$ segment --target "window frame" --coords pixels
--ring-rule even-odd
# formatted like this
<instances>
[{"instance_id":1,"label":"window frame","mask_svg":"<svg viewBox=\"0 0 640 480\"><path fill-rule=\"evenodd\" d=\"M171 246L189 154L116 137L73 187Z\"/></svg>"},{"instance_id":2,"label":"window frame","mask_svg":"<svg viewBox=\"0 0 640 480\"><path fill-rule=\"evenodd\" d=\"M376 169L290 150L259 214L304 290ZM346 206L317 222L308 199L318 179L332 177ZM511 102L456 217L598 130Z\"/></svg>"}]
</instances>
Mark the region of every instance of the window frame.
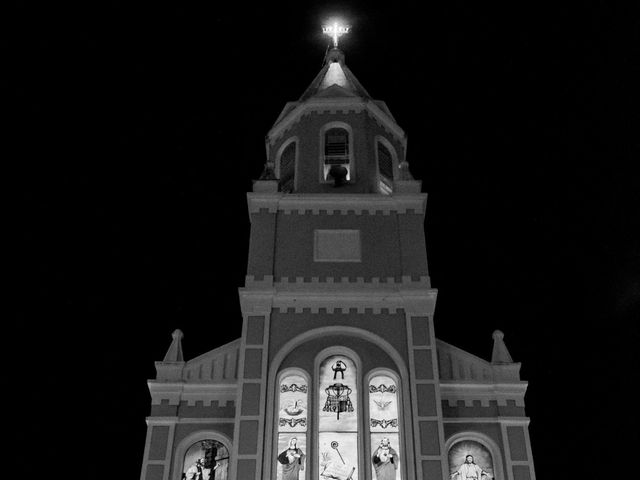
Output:
<instances>
[{"instance_id":1,"label":"window frame","mask_svg":"<svg viewBox=\"0 0 640 480\"><path fill-rule=\"evenodd\" d=\"M307 457L304 472L304 479L308 480L310 477L311 464L313 456L309 454L309 446L316 443L311 439L313 421L310 417L309 406L314 401L313 397L314 387L311 375L304 369L297 367L287 367L277 373L274 387L275 391L275 398L273 404L273 416L272 455L270 459L271 471L271 478L277 479L277 471L278 439L280 432L278 423L279 421L280 387L283 378L289 375L294 374L304 377L307 382L308 391L307 392L307 431L305 432L307 453L305 452Z\"/></svg>"},{"instance_id":2,"label":"window frame","mask_svg":"<svg viewBox=\"0 0 640 480\"><path fill-rule=\"evenodd\" d=\"M323 184L330 184L334 181L325 179L325 152L326 132L331 129L338 128L346 130L348 135L349 161L348 165L349 177L349 181L352 182L356 180L356 170L354 150L354 146L353 129L349 124L341 121L335 121L324 124L320 129L319 146L319 181Z\"/></svg>"},{"instance_id":3,"label":"window frame","mask_svg":"<svg viewBox=\"0 0 640 480\"><path fill-rule=\"evenodd\" d=\"M299 140L298 136L293 136L284 141L279 147L276 152L275 159L276 157L274 169L275 171L275 175L278 180L278 183L280 183L281 175L281 158L286 149L290 146L290 144L295 142L294 165L294 193L298 188L298 184Z\"/></svg>"},{"instance_id":4,"label":"window frame","mask_svg":"<svg viewBox=\"0 0 640 480\"><path fill-rule=\"evenodd\" d=\"M324 348L314 356L312 373L300 367L288 367L274 371L274 383L272 388L269 412L266 418L270 425L272 442L271 455L265 459L265 471L270 471L273 479L277 479L278 421L280 383L285 376L292 373L300 374L308 381L307 437L306 466L301 480L308 480L318 478L320 470L319 437L319 414L321 395L319 388L321 363L330 356L342 355L351 359L357 368L358 434L358 478L362 480L373 477L373 467L371 458L373 454L373 445L371 444L369 383L372 378L378 375L390 376L396 383L398 390L397 396L399 429L398 434L399 441L400 477L403 480L409 479L409 472L414 470L408 465L408 439L415 434L406 414L411 415L411 405L405 405L410 393L404 391L410 387L403 379L402 374L389 368L377 367L365 372L360 356L353 350L345 346L338 345Z\"/></svg>"},{"instance_id":5,"label":"window frame","mask_svg":"<svg viewBox=\"0 0 640 480\"><path fill-rule=\"evenodd\" d=\"M377 185L381 193L386 194L392 193L392 189L393 184L396 180L397 172L399 165L398 157L396 149L388 139L381 135L376 135L374 138L374 150L376 166L376 175ZM392 168L393 178L387 179L387 177L381 174L380 169L379 154L378 143L380 143L390 152L392 163ZM383 182L391 191L389 192L381 191L383 190L380 186ZM381 179L384 178L390 182L390 187Z\"/></svg>"},{"instance_id":6,"label":"window frame","mask_svg":"<svg viewBox=\"0 0 640 480\"><path fill-rule=\"evenodd\" d=\"M398 430L397 434L399 439L400 479L403 480L408 478L408 473L405 465L407 456L405 450L406 446L405 437L406 433L405 424L404 403L402 383L399 374L387 368L380 367L373 369L366 374L366 394L367 396L366 409L367 416L365 424L367 431L367 440L369 444L368 458L369 472L368 470L369 478L373 478L373 468L371 462L374 446L371 442L371 434L380 432L371 432L370 422L371 416L369 407L370 401L370 397L369 386L372 378L379 375L384 375L392 378L395 382L397 390L397 399L396 397L398 416Z\"/></svg>"}]
</instances>

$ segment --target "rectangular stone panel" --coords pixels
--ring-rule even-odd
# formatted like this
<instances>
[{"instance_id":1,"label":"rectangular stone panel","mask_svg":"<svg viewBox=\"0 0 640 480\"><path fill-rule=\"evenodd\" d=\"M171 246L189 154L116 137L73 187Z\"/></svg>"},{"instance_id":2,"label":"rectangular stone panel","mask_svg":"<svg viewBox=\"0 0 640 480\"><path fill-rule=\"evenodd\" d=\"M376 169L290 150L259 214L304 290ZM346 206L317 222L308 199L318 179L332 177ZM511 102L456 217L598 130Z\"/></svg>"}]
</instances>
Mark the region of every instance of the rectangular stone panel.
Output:
<instances>
[{"instance_id":1,"label":"rectangular stone panel","mask_svg":"<svg viewBox=\"0 0 640 480\"><path fill-rule=\"evenodd\" d=\"M239 454L257 454L258 432L258 421L251 420L240 421L239 450ZM241 479L245 477L237 477Z\"/></svg>"},{"instance_id":2,"label":"rectangular stone panel","mask_svg":"<svg viewBox=\"0 0 640 480\"><path fill-rule=\"evenodd\" d=\"M164 471L164 465L147 465L145 480L162 480Z\"/></svg>"},{"instance_id":3,"label":"rectangular stone panel","mask_svg":"<svg viewBox=\"0 0 640 480\"><path fill-rule=\"evenodd\" d=\"M414 350L414 359L415 365L416 379L428 380L432 380L434 378L433 371L433 367L431 355L431 350Z\"/></svg>"},{"instance_id":4,"label":"rectangular stone panel","mask_svg":"<svg viewBox=\"0 0 640 480\"><path fill-rule=\"evenodd\" d=\"M314 262L361 262L361 251L360 230L348 230L314 230Z\"/></svg>"},{"instance_id":5,"label":"rectangular stone panel","mask_svg":"<svg viewBox=\"0 0 640 480\"><path fill-rule=\"evenodd\" d=\"M237 466L237 479L244 479L248 480L255 479L256 473L256 461L249 459L239 459Z\"/></svg>"},{"instance_id":6,"label":"rectangular stone panel","mask_svg":"<svg viewBox=\"0 0 640 480\"><path fill-rule=\"evenodd\" d=\"M262 374L262 349L256 349L247 348L245 351L244 376L245 379L257 379L261 378Z\"/></svg>"},{"instance_id":7,"label":"rectangular stone panel","mask_svg":"<svg viewBox=\"0 0 640 480\"><path fill-rule=\"evenodd\" d=\"M246 343L249 345L263 345L264 321L264 317L260 316L249 316L247 322L247 326Z\"/></svg>"},{"instance_id":8,"label":"rectangular stone panel","mask_svg":"<svg viewBox=\"0 0 640 480\"><path fill-rule=\"evenodd\" d=\"M426 480L439 479L437 480L444 478L442 474L442 466L440 461L436 460L423 460L422 463L422 478Z\"/></svg>"},{"instance_id":9,"label":"rectangular stone panel","mask_svg":"<svg viewBox=\"0 0 640 480\"><path fill-rule=\"evenodd\" d=\"M242 388L243 388L242 399L242 404L241 415L259 415L260 395L261 384L244 384Z\"/></svg>"},{"instance_id":10,"label":"rectangular stone panel","mask_svg":"<svg viewBox=\"0 0 640 480\"><path fill-rule=\"evenodd\" d=\"M420 384L416 385L417 393L418 416L433 416L437 415L436 404L435 386L432 384Z\"/></svg>"},{"instance_id":11,"label":"rectangular stone panel","mask_svg":"<svg viewBox=\"0 0 640 480\"><path fill-rule=\"evenodd\" d=\"M430 345L429 324L429 317L412 317L411 321L412 329L413 344L416 346L426 346Z\"/></svg>"},{"instance_id":12,"label":"rectangular stone panel","mask_svg":"<svg viewBox=\"0 0 640 480\"><path fill-rule=\"evenodd\" d=\"M517 466L513 466L513 476L514 480L531 480L530 471L529 467L525 465L515 465Z\"/></svg>"},{"instance_id":13,"label":"rectangular stone panel","mask_svg":"<svg viewBox=\"0 0 640 480\"><path fill-rule=\"evenodd\" d=\"M526 449L525 436L524 432L523 427L517 426L510 426L506 428L511 455L511 460L516 461L524 461L528 460Z\"/></svg>"},{"instance_id":14,"label":"rectangular stone panel","mask_svg":"<svg viewBox=\"0 0 640 480\"><path fill-rule=\"evenodd\" d=\"M440 455L439 437L437 421L419 421L419 426L421 447L420 450L422 455Z\"/></svg>"},{"instance_id":15,"label":"rectangular stone panel","mask_svg":"<svg viewBox=\"0 0 640 480\"><path fill-rule=\"evenodd\" d=\"M152 431L149 452L149 460L165 460L166 455L169 431L169 426L153 426Z\"/></svg>"}]
</instances>

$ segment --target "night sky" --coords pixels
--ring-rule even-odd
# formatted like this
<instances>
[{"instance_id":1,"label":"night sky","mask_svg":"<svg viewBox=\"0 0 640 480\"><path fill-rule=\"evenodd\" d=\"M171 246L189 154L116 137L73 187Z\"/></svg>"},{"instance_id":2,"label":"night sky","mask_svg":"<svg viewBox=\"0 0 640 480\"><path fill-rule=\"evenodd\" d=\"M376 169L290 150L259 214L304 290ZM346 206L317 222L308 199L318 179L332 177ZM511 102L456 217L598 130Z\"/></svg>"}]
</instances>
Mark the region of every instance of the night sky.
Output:
<instances>
[{"instance_id":1,"label":"night sky","mask_svg":"<svg viewBox=\"0 0 640 480\"><path fill-rule=\"evenodd\" d=\"M4 44L7 64L2 88L18 107L5 134L15 150L5 157L4 182L9 192L9 260L18 265L5 340L12 349L5 357L17 379L7 415L21 420L17 437L21 461L40 477L63 474L86 479L139 478L150 399L145 381L155 376L154 361L163 359L175 328L182 329L187 360L239 337L242 318L236 289L244 283L249 229L246 194L265 162L264 137L287 101L297 100L319 71L329 39L321 35L322 20L339 13L354 27L341 43L349 67L373 97L385 101L409 139L407 161L429 195L425 228L432 285L439 290L435 320L437 337L490 360L493 330L499 328L529 387L526 399L537 478L609 478L630 474L626 465L637 458L637 394L631 394L640 343L640 177L634 172L640 156L638 104L632 98L640 82L640 26L631 1L626 8L593 1L574 7L536 3L446 2L349 2L323 5L318 2L207 3L110 1L81 6L15 2L14 33Z\"/></svg>"}]
</instances>

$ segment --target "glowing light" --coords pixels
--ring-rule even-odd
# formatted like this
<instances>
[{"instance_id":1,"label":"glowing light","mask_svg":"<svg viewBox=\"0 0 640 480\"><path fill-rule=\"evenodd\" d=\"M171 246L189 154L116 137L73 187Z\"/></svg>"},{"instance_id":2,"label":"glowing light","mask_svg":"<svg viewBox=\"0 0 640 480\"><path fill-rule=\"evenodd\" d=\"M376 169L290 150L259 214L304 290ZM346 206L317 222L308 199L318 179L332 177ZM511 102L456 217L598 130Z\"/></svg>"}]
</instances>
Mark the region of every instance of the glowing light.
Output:
<instances>
[{"instance_id":1,"label":"glowing light","mask_svg":"<svg viewBox=\"0 0 640 480\"><path fill-rule=\"evenodd\" d=\"M323 26L323 33L333 38L333 44L334 48L338 48L338 41L341 36L349 32L351 27L346 25L342 25L335 21L332 25Z\"/></svg>"}]
</instances>

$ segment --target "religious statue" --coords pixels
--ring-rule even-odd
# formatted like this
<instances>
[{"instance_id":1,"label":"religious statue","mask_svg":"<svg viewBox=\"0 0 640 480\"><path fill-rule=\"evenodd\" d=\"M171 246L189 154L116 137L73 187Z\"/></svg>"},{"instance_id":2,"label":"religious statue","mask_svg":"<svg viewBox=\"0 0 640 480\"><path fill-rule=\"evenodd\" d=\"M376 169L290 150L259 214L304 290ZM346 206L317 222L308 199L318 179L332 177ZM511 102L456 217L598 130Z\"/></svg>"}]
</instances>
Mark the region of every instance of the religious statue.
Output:
<instances>
[{"instance_id":1,"label":"religious statue","mask_svg":"<svg viewBox=\"0 0 640 480\"><path fill-rule=\"evenodd\" d=\"M204 458L198 458L194 464L188 468L186 472L183 476L187 480L204 480Z\"/></svg>"},{"instance_id":2,"label":"religious statue","mask_svg":"<svg viewBox=\"0 0 640 480\"><path fill-rule=\"evenodd\" d=\"M304 465L305 455L301 449L297 447L297 437L291 437L288 448L279 454L277 458L279 463L282 465L282 476L281 480L299 480L299 472L304 469Z\"/></svg>"},{"instance_id":3,"label":"religious statue","mask_svg":"<svg viewBox=\"0 0 640 480\"><path fill-rule=\"evenodd\" d=\"M466 479L480 480L484 477L489 478L493 478L493 476L484 470L474 462L474 457L471 455L467 455L465 458L465 462L459 467L457 471L450 475L452 479L457 476L459 476L458 480L468 480Z\"/></svg>"},{"instance_id":4,"label":"religious statue","mask_svg":"<svg viewBox=\"0 0 640 480\"><path fill-rule=\"evenodd\" d=\"M381 441L372 458L372 460L377 480L396 480L396 471L398 468L398 454L390 445L389 439L385 437Z\"/></svg>"}]
</instances>

